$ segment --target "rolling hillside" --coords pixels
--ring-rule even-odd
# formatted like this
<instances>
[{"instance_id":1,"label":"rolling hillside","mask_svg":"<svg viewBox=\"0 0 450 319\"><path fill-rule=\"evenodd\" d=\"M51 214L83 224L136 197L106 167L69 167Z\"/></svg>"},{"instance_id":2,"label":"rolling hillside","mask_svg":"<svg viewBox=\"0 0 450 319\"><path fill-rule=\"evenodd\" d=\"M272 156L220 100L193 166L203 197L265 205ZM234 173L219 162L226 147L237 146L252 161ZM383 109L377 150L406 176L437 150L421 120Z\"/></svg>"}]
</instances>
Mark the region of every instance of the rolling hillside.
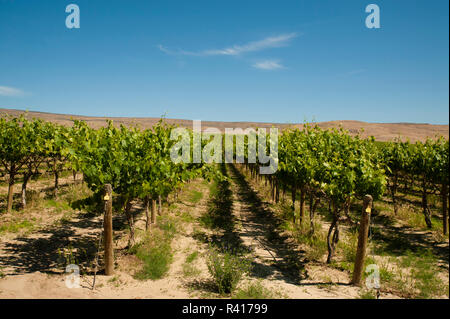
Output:
<instances>
[{"instance_id":1,"label":"rolling hillside","mask_svg":"<svg viewBox=\"0 0 450 319\"><path fill-rule=\"evenodd\" d=\"M352 134L356 134L359 131L363 130L362 137L373 136L380 141L388 141L398 137L402 139L409 139L412 143L419 140L422 141L429 137L430 138L441 135L448 139L449 137L449 125L440 125L409 123L370 123L358 121L345 120L340 121L318 122L318 125L323 128L336 127L340 125L346 129ZM31 118L35 117L65 125L71 125L73 119L85 120L89 125L95 128L105 125L107 117L96 117L38 112L27 112L27 117ZM303 124L244 122L202 121L202 128L211 127L216 127L220 129L242 127L240 128L257 127L269 128L273 126L283 129L292 126L302 128ZM116 124L133 125L138 125L144 128L152 127L160 118L144 117L146 118L120 117L111 118ZM192 127L192 121L183 119L165 119L169 123L176 124L185 127ZM21 110L4 109L0 109L1 116L9 115L16 116L26 112Z\"/></svg>"}]
</instances>

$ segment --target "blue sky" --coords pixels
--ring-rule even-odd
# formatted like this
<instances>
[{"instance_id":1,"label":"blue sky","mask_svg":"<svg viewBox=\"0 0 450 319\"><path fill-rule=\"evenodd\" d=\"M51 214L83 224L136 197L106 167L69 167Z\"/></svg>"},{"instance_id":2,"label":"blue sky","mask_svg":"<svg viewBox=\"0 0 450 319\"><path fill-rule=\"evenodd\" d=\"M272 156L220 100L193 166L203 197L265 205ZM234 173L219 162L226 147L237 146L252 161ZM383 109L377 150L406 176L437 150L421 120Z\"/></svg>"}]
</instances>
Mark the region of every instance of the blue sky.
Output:
<instances>
[{"instance_id":1,"label":"blue sky","mask_svg":"<svg viewBox=\"0 0 450 319\"><path fill-rule=\"evenodd\" d=\"M28 1L0 0L0 107L96 116L121 116L160 117L228 121L249 121L291 123L307 121L356 120L371 122L406 122L448 124L449 110L449 7L447 0L421 1L390 0L302 1L227 0L163 1L107 1L89 0ZM367 29L365 6L374 2L380 7L381 29ZM80 7L80 29L67 29L65 7L72 2Z\"/></svg>"}]
</instances>

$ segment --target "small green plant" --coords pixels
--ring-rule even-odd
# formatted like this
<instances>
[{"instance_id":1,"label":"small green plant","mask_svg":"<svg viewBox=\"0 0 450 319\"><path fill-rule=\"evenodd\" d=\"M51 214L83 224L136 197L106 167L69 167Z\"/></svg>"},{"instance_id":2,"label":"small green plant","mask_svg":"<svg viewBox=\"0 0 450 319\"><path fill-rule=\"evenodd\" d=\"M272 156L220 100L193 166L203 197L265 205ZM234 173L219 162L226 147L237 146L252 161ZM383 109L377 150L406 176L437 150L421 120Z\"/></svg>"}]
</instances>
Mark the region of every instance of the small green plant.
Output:
<instances>
[{"instance_id":1,"label":"small green plant","mask_svg":"<svg viewBox=\"0 0 450 319\"><path fill-rule=\"evenodd\" d=\"M172 218L168 216L161 216L158 221L159 223L159 227L163 232L165 237L170 240L175 236L177 229L177 225L176 221Z\"/></svg>"},{"instance_id":2,"label":"small green plant","mask_svg":"<svg viewBox=\"0 0 450 319\"><path fill-rule=\"evenodd\" d=\"M190 194L189 201L193 204L195 204L199 202L202 198L203 197L203 193L195 190Z\"/></svg>"},{"instance_id":3,"label":"small green plant","mask_svg":"<svg viewBox=\"0 0 450 319\"><path fill-rule=\"evenodd\" d=\"M362 299L376 299L376 292L373 290L365 289L361 289L359 293L359 298Z\"/></svg>"},{"instance_id":4,"label":"small green plant","mask_svg":"<svg viewBox=\"0 0 450 319\"><path fill-rule=\"evenodd\" d=\"M108 280L108 283L110 283L116 287L119 287L121 282L120 278L117 276L113 276L112 278Z\"/></svg>"},{"instance_id":5,"label":"small green plant","mask_svg":"<svg viewBox=\"0 0 450 319\"><path fill-rule=\"evenodd\" d=\"M191 263L196 259L197 259L199 254L198 251L196 251L190 254L186 257L186 261L187 263Z\"/></svg>"},{"instance_id":6,"label":"small green plant","mask_svg":"<svg viewBox=\"0 0 450 319\"><path fill-rule=\"evenodd\" d=\"M265 287L263 285L260 281L257 281L257 282L249 284L248 286L239 289L233 294L232 299L271 299L275 297L274 293L272 293L272 291Z\"/></svg>"},{"instance_id":7,"label":"small green plant","mask_svg":"<svg viewBox=\"0 0 450 319\"><path fill-rule=\"evenodd\" d=\"M201 272L200 270L193 265L189 263L184 263L182 267L183 275L186 277L191 277L198 276Z\"/></svg>"},{"instance_id":8,"label":"small green plant","mask_svg":"<svg viewBox=\"0 0 450 319\"><path fill-rule=\"evenodd\" d=\"M184 277L190 277L195 276L200 274L200 270L196 268L193 264L193 262L197 259L199 255L198 251L195 251L187 256L185 262L182 267Z\"/></svg>"},{"instance_id":9,"label":"small green plant","mask_svg":"<svg viewBox=\"0 0 450 319\"><path fill-rule=\"evenodd\" d=\"M59 263L63 265L64 268L68 265L73 264L79 265L80 264L79 259L81 259L77 255L77 249L72 246L70 243L67 247L58 249L58 259Z\"/></svg>"},{"instance_id":10,"label":"small green plant","mask_svg":"<svg viewBox=\"0 0 450 319\"><path fill-rule=\"evenodd\" d=\"M219 293L224 294L229 294L234 290L244 274L250 271L251 266L249 261L231 252L227 251L221 254L217 249L210 247L207 260L207 265L209 272L213 278Z\"/></svg>"}]
</instances>

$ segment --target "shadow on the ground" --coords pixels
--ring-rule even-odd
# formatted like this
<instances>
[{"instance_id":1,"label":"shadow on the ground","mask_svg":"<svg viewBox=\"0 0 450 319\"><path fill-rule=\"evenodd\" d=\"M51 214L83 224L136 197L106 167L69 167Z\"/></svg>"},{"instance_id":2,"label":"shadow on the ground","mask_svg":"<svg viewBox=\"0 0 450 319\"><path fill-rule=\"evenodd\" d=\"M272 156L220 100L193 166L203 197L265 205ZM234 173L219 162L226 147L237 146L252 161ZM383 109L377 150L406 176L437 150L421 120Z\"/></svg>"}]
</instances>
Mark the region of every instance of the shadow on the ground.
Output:
<instances>
[{"instance_id":1,"label":"shadow on the ground","mask_svg":"<svg viewBox=\"0 0 450 319\"><path fill-rule=\"evenodd\" d=\"M1 257L0 262L0 267L13 267L15 272L10 275L37 272L55 274L64 272L66 264L71 263L86 267L86 263L93 260L97 251L98 233L102 225L101 221L97 221L85 219L75 221L67 221L60 225L50 226L49 228L37 231L28 236L18 237L13 241L2 244L2 253L6 255ZM75 228L83 228L85 232L78 234ZM64 250L66 251L68 257L64 257Z\"/></svg>"},{"instance_id":2,"label":"shadow on the ground","mask_svg":"<svg viewBox=\"0 0 450 319\"><path fill-rule=\"evenodd\" d=\"M216 181L214 187L210 193L210 198L207 204L207 210L203 215L199 217L199 222L206 227L216 231L210 235L196 236L202 241L211 244L222 252L228 251L237 252L242 252L247 250L243 243L236 228L236 219L232 213L233 198L229 180L227 179L222 181ZM228 177L226 166L222 163L221 170L223 176Z\"/></svg>"},{"instance_id":3,"label":"shadow on the ground","mask_svg":"<svg viewBox=\"0 0 450 319\"><path fill-rule=\"evenodd\" d=\"M0 257L0 268L12 268L13 272L5 274L14 275L36 272L37 271L50 274L60 274L64 272L67 264L72 263L79 265L82 274L91 274L94 260L98 250L100 235L102 231L103 223L102 216L94 212L89 212L85 213L79 213L70 220L64 220L64 221L34 232L27 236L18 237L13 240L0 244L1 252L3 256ZM123 230L128 226L123 214L116 214L113 218L113 230L118 232ZM101 273L102 264L102 245L98 259L100 267L96 273ZM135 216L141 214L143 210L137 209L133 209ZM122 235L116 233L113 238L114 242ZM63 251L67 252L66 256Z\"/></svg>"},{"instance_id":4,"label":"shadow on the ground","mask_svg":"<svg viewBox=\"0 0 450 319\"><path fill-rule=\"evenodd\" d=\"M412 252L416 253L425 249L432 249L433 254L446 269L449 270L449 252L448 245L439 244L433 237L430 231L425 231L417 232L414 228L406 226L390 226L384 225L381 227L377 225L375 219L371 229L371 238L375 241L376 247L376 252L379 254L385 254L393 256L405 256L408 252Z\"/></svg>"},{"instance_id":5,"label":"shadow on the ground","mask_svg":"<svg viewBox=\"0 0 450 319\"><path fill-rule=\"evenodd\" d=\"M218 293L218 289L216 285L213 280L194 280L186 283L183 285L188 289L197 291L201 291L208 294L216 294Z\"/></svg>"},{"instance_id":6,"label":"shadow on the ground","mask_svg":"<svg viewBox=\"0 0 450 319\"><path fill-rule=\"evenodd\" d=\"M282 280L289 283L300 284L301 280L306 278L306 271L304 266L305 260L302 253L295 244L289 242L288 236L281 234L279 229L283 221L277 217L268 207L268 203L263 202L256 192L254 191L240 171L233 165L229 165L234 180L237 186L237 194L241 201L246 204L243 207L242 225L246 231L242 235L255 239L268 252L271 257L269 265L267 264L268 260L264 263L257 261L253 261L253 276L263 278L273 275L274 279Z\"/></svg>"}]
</instances>

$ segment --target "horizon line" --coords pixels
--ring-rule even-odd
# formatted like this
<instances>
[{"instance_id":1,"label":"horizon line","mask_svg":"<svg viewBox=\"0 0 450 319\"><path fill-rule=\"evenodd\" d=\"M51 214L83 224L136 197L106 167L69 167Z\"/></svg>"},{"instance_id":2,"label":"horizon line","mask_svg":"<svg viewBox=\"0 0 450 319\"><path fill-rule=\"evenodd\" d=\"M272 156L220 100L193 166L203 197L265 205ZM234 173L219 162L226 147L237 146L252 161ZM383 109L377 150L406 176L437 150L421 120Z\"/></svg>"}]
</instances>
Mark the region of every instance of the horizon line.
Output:
<instances>
[{"instance_id":1,"label":"horizon line","mask_svg":"<svg viewBox=\"0 0 450 319\"><path fill-rule=\"evenodd\" d=\"M179 118L169 118L162 116L158 117L154 116L98 116L79 114L59 113L44 111L35 111L27 109L20 109L14 108L0 107L0 113L4 110L15 111L27 113L39 113L53 115L71 116L80 117L104 119L114 118L119 119L165 119L172 120L189 121L200 120L203 122L242 123L253 123L268 124L291 125L302 125L306 123L310 124L313 123L341 122L358 122L370 124L392 124L415 125L432 125L449 126L449 123L442 123L436 124L421 122L423 123L415 122L370 122L352 119L342 120L314 121L308 121L292 123L293 122L287 122L283 123L279 122L275 122L251 121L234 121L212 120L191 119Z\"/></svg>"}]
</instances>

